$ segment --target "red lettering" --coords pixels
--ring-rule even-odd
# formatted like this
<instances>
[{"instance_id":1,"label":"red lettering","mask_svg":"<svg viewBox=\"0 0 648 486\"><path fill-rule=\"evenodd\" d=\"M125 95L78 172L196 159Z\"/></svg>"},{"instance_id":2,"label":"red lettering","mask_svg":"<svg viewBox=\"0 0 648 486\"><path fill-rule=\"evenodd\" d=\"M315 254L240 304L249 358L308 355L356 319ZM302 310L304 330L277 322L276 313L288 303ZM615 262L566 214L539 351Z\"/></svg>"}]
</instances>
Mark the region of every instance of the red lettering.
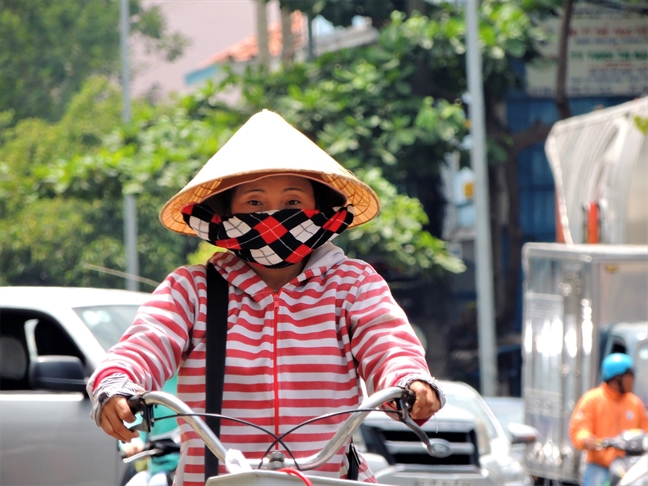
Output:
<instances>
[{"instance_id":1,"label":"red lettering","mask_svg":"<svg viewBox=\"0 0 648 486\"><path fill-rule=\"evenodd\" d=\"M640 26L636 26L635 28L635 31L637 35L645 37L648 36L648 25L644 25Z\"/></svg>"},{"instance_id":2,"label":"red lettering","mask_svg":"<svg viewBox=\"0 0 648 486\"><path fill-rule=\"evenodd\" d=\"M614 29L614 34L620 36L630 36L632 33L632 29L618 27Z\"/></svg>"}]
</instances>

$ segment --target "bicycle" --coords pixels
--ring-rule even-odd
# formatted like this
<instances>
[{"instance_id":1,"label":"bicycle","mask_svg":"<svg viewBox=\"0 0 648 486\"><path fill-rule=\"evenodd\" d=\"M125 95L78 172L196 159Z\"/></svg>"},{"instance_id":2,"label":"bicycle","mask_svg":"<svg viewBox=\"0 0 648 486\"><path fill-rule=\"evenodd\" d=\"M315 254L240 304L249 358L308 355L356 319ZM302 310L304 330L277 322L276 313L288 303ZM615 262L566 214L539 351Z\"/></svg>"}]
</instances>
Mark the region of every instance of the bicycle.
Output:
<instances>
[{"instance_id":1,"label":"bicycle","mask_svg":"<svg viewBox=\"0 0 648 486\"><path fill-rule=\"evenodd\" d=\"M222 464L226 464L229 474L207 478L205 486L224 486L230 484L243 485L288 486L298 484L305 484L311 486L346 486L359 485L356 481L307 476L301 472L312 470L324 464L343 446L347 443L369 413L376 411L393 414L413 431L421 441L430 455L437 456L437 446L435 438L431 440L423 430L412 420L409 414L416 396L409 390L400 387L391 387L365 398L358 408L336 412L311 419L294 427L288 432L278 437L272 433L253 424L231 417L218 414L196 413L182 401L175 396L164 392L146 392L130 397L128 401L133 413L142 413L143 422L131 428L146 431L155 420L167 419L181 417L188 423ZM274 439L262 459L246 459L240 451L227 450L201 417L215 416L223 420L232 420L245 423L264 431ZM284 438L304 425L339 414L351 414L342 426L321 451L308 457L296 459L283 442ZM153 414L153 405L164 405L176 414L156 418ZM278 443L283 445L290 458L282 452L272 450ZM391 410L377 408L391 402L395 408Z\"/></svg>"}]
</instances>

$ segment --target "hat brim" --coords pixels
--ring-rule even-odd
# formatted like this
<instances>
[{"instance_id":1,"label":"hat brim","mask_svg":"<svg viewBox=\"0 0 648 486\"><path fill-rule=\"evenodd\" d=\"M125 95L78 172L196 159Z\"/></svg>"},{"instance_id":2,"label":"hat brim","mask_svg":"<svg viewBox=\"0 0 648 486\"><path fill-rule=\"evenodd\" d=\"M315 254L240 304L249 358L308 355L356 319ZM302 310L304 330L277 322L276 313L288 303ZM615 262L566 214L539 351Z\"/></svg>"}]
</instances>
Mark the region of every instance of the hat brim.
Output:
<instances>
[{"instance_id":1,"label":"hat brim","mask_svg":"<svg viewBox=\"0 0 648 486\"><path fill-rule=\"evenodd\" d=\"M250 118L208 162L190 182L164 205L160 213L160 220L165 227L174 232L190 235L196 234L184 221L181 211L187 204L203 202L210 197L241 184L274 175L289 174L305 177L322 183L346 197L346 204L354 206L354 222L348 227L355 227L372 219L378 214L380 207L378 198L374 191L304 135L275 113L264 110Z\"/></svg>"}]
</instances>

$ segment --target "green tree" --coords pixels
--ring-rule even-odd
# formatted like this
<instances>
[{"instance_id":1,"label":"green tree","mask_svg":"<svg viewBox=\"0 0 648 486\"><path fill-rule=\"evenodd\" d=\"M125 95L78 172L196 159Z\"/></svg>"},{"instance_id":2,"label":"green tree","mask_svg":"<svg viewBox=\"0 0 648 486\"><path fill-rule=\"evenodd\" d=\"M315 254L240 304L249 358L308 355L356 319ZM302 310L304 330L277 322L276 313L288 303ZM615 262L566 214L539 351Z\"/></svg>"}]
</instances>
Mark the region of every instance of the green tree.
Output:
<instances>
[{"instance_id":1,"label":"green tree","mask_svg":"<svg viewBox=\"0 0 648 486\"><path fill-rule=\"evenodd\" d=\"M96 178L84 162L83 155L99 150L106 139L121 123L121 95L106 79L91 78L80 92L68 105L63 117L57 123L27 118L3 132L0 142L0 279L1 285L87 285L103 287L123 287L123 279L87 269L86 264L120 270L125 267L122 227L122 198L117 196L122 186L119 177L120 167L111 167L102 179ZM140 231L139 250L147 256L142 265L142 274L159 282L170 269L183 263L185 255L195 249L186 239L164 230L159 223L157 213L169 193L159 190L140 196L138 210ZM62 195L69 182L65 175L65 162L71 154L77 154L76 169L80 174L88 174L88 180L79 180L75 190ZM151 107L135 105L136 112L151 111Z\"/></svg>"},{"instance_id":2,"label":"green tree","mask_svg":"<svg viewBox=\"0 0 648 486\"><path fill-rule=\"evenodd\" d=\"M299 77L299 67L285 69L275 77L248 75L244 97L249 104L273 103L285 110L303 111L304 127L314 138L331 145L351 167L364 164L381 167L386 177L401 190L421 201L431 221L424 228L439 236L444 202L440 194L438 173L447 152L458 149L465 164L468 160L460 144L467 130L458 123L469 108L461 101L466 91L465 22L462 2L427 2L424 17L416 12L406 17L407 3L400 3L386 20L379 12L389 1L371 2L373 24L382 26L377 44L326 55L316 61L316 67ZM509 245L507 268L495 269L498 329L505 333L513 321L519 284L522 238L520 224L517 173L517 158L524 149L546 138L550 125L538 124L514 134L502 116L501 108L510 89L523 87L522 72L515 66L531 61L539 55L535 46L546 37L538 22L558 12L563 0L522 0L518 2L483 0L480 5L479 35L481 42L488 142L488 157L491 173L492 214L507 214L504 223L492 216L496 264L502 251L502 234L507 233ZM348 25L352 17L366 6L364 1L342 1L345 7L338 10L343 19L327 14L326 7L339 4L336 0L323 0L306 2L286 0L282 4L319 14L340 25ZM326 126L313 122L320 115Z\"/></svg>"},{"instance_id":3,"label":"green tree","mask_svg":"<svg viewBox=\"0 0 648 486\"><path fill-rule=\"evenodd\" d=\"M110 133L101 144L52 158L30 185L40 195L61 194L90 201L100 196L118 208L123 189L151 199L138 206L153 213L144 221L153 221L162 201L183 185L248 116L262 108L275 109L375 188L384 202L380 219L346 234L339 240L350 254L385 261L398 272L406 274L429 268L460 270L460 264L448 255L443 243L426 230L432 227L425 213L437 218L443 207L433 195L438 189L438 173L446 153L461 149L467 129L461 94L465 91L463 14L453 5L440 5L431 17L393 13L375 45L341 51L318 58L315 63L295 64L270 73L251 69L241 75L232 74L220 87L210 86L167 105L151 108L143 105L134 110L134 122ZM497 97L520 81L511 74L511 62L533 58L533 42L541 37L530 14L515 3L487 0L483 2L480 32L484 46L484 72L489 95L490 134L502 132L492 145L491 161L504 159L513 137L496 117ZM165 239L177 236L155 233L162 228L146 230L152 241L150 248L164 255L175 254L182 258L197 249L195 240L179 237L187 243L167 253ZM233 108L218 102L219 89L234 84L242 93L241 103ZM173 258L164 261L154 269L163 274L175 265ZM155 273L141 272L152 279ZM426 76L434 82L420 82Z\"/></svg>"},{"instance_id":4,"label":"green tree","mask_svg":"<svg viewBox=\"0 0 648 486\"><path fill-rule=\"evenodd\" d=\"M204 102L214 98L212 90L207 89L185 97L163 109L149 110L139 108L131 124L111 133L98 148L63 159L59 159L41 174L41 181L38 186L40 194L57 194L69 197L93 200L100 196L103 200L118 203L122 190L137 194L139 211L154 211L152 204L142 204L142 198L158 201L155 210L159 210L163 201L181 188L248 117L247 112L217 104L213 105ZM462 263L448 255L443 243L421 232L427 218L419 202L397 193L395 189L383 179L378 168L371 171L358 171L359 175L376 187L383 202L382 224L367 224L340 241L351 255L368 256L385 261L404 274L418 268L436 270L443 268L458 271L463 269ZM151 258L149 251L161 251L162 245L156 245L154 238L149 246L143 241L137 243L141 261L148 262ZM197 239L184 239L190 242L182 249L174 248L181 260L187 259L189 251L196 249ZM169 264L162 264L155 258L155 268L170 271L178 259L169 259ZM151 232L160 240L159 230ZM145 239L150 233L140 231ZM141 272L149 279L152 275Z\"/></svg>"},{"instance_id":5,"label":"green tree","mask_svg":"<svg viewBox=\"0 0 648 486\"><path fill-rule=\"evenodd\" d=\"M120 33L119 28L119 2L112 0L28 0L0 0L0 99L0 112L12 112L14 121L30 117L56 120L62 115L66 104L80 88L84 81L92 74L114 75L119 72ZM144 7L140 0L130 0L131 29L134 37L142 40L148 48L171 60L179 56L188 41L177 33L170 33L158 6Z\"/></svg>"},{"instance_id":6,"label":"green tree","mask_svg":"<svg viewBox=\"0 0 648 486\"><path fill-rule=\"evenodd\" d=\"M354 17L360 16L370 18L374 27L381 27L387 22L394 11L406 12L411 1L403 0L356 0L352 1L344 0L280 0L280 5L293 11L298 10L303 12L312 17L320 15L337 26L351 26ZM419 2L422 6L420 13L426 13L434 6L423 2Z\"/></svg>"}]
</instances>

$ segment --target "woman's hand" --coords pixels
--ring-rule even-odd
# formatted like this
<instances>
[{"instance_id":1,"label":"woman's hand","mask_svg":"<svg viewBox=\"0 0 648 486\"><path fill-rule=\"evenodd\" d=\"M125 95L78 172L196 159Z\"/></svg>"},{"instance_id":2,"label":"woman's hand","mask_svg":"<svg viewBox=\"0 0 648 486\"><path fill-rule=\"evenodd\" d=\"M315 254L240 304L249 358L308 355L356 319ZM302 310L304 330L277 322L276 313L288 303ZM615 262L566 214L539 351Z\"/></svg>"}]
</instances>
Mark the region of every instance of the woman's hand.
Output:
<instances>
[{"instance_id":1,"label":"woman's hand","mask_svg":"<svg viewBox=\"0 0 648 486\"><path fill-rule=\"evenodd\" d=\"M100 424L104 432L118 440L125 442L129 442L133 439L139 437L138 431L129 430L124 424L124 422L130 423L135 421L136 419L129 406L126 397L120 396L114 396L105 403L101 411L101 419Z\"/></svg>"},{"instance_id":2,"label":"woman's hand","mask_svg":"<svg viewBox=\"0 0 648 486\"><path fill-rule=\"evenodd\" d=\"M130 457L134 455L143 451L144 449L144 443L139 438L131 441L122 445L122 453L124 457Z\"/></svg>"},{"instance_id":3,"label":"woman's hand","mask_svg":"<svg viewBox=\"0 0 648 486\"><path fill-rule=\"evenodd\" d=\"M429 419L433 415L441 408L441 404L436 392L431 387L429 384L421 381L414 381L410 384L409 389L416 394L416 400L412 408L410 415L412 419L423 420Z\"/></svg>"}]
</instances>

